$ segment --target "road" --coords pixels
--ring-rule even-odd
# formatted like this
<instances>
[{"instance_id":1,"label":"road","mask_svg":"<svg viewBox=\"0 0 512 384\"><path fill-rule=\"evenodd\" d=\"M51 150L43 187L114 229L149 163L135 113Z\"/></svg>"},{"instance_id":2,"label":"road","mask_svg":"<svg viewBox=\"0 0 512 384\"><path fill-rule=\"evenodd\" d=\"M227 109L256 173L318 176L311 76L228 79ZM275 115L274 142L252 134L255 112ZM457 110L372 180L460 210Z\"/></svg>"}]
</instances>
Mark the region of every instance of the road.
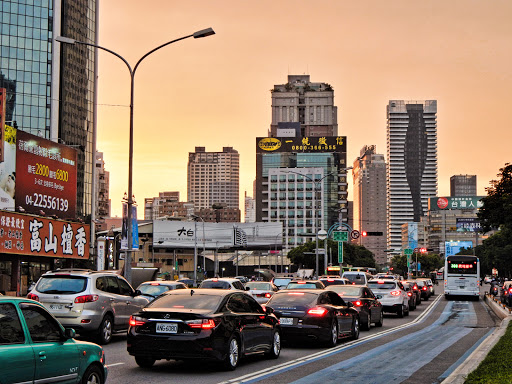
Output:
<instances>
[{"instance_id":1,"label":"road","mask_svg":"<svg viewBox=\"0 0 512 384\"><path fill-rule=\"evenodd\" d=\"M264 384L288 383L299 384L333 383L384 384L392 383L421 384L439 383L450 374L499 323L499 319L490 311L483 301L446 301L441 286L435 286L438 295L423 303L407 317L400 319L391 314L385 316L383 327L361 333L357 341L341 341L336 348L318 348L312 345L284 346L278 360L267 360L261 357L252 357L242 361L235 372L219 371L214 363L159 361L150 369L140 369L126 351L126 336L116 335L112 343L105 346L109 373L108 383L136 384L143 382L147 384L167 383L179 377L180 384L204 384L219 383L228 384L257 382Z\"/></svg>"}]
</instances>

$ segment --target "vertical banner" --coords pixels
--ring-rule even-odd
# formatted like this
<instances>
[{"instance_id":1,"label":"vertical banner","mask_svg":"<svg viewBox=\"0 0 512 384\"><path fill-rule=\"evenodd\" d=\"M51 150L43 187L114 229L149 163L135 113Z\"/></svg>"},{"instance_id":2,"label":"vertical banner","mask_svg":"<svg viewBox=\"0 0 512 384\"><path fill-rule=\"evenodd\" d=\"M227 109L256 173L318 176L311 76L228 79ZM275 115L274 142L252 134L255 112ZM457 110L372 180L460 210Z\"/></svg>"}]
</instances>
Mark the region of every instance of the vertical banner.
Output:
<instances>
[{"instance_id":1,"label":"vertical banner","mask_svg":"<svg viewBox=\"0 0 512 384\"><path fill-rule=\"evenodd\" d=\"M4 140L5 122L6 108L6 89L4 88L0 88L0 145L0 162L4 162L4 150L3 146Z\"/></svg>"},{"instance_id":2,"label":"vertical banner","mask_svg":"<svg viewBox=\"0 0 512 384\"><path fill-rule=\"evenodd\" d=\"M139 249L139 238L138 231L137 210L137 206L133 205L132 206L132 216L131 214L132 221L131 226L132 224L132 242L131 249Z\"/></svg>"},{"instance_id":3,"label":"vertical banner","mask_svg":"<svg viewBox=\"0 0 512 384\"><path fill-rule=\"evenodd\" d=\"M97 242L97 270L104 270L105 268L105 246L106 242L105 238L99 238Z\"/></svg>"},{"instance_id":4,"label":"vertical banner","mask_svg":"<svg viewBox=\"0 0 512 384\"><path fill-rule=\"evenodd\" d=\"M128 250L128 225L131 225L132 229L132 243L130 249L139 249L138 234L137 209L136 205L132 205L132 213L131 218L132 222L128 224L128 204L123 202L122 228L121 243L121 250Z\"/></svg>"}]
</instances>

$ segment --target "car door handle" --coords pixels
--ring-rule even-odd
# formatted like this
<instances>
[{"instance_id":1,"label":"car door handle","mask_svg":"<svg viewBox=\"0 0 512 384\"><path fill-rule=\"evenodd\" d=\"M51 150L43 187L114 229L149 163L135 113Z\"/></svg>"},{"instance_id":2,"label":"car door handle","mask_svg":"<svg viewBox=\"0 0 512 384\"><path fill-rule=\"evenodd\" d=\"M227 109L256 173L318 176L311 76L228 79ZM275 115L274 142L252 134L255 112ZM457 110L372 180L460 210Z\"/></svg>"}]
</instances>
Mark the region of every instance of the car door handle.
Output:
<instances>
[{"instance_id":1,"label":"car door handle","mask_svg":"<svg viewBox=\"0 0 512 384\"><path fill-rule=\"evenodd\" d=\"M45 351L40 351L39 353L39 357L41 360L45 360L47 358L46 353Z\"/></svg>"},{"instance_id":2,"label":"car door handle","mask_svg":"<svg viewBox=\"0 0 512 384\"><path fill-rule=\"evenodd\" d=\"M115 301L115 299L113 298L108 299L112 302L113 301Z\"/></svg>"}]
</instances>

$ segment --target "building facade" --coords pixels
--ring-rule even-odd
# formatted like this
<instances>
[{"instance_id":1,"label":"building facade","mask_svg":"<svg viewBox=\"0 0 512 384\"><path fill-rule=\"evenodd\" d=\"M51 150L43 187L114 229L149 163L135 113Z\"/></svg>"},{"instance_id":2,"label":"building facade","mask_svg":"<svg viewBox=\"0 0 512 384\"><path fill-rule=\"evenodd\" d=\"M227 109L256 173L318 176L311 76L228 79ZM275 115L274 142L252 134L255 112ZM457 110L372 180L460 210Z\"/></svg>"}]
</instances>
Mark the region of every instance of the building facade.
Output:
<instances>
[{"instance_id":1,"label":"building facade","mask_svg":"<svg viewBox=\"0 0 512 384\"><path fill-rule=\"evenodd\" d=\"M402 246L401 237L401 225L408 222L419 222L422 216L426 214L428 207L428 198L437 196L437 100L417 101L391 100L387 107L387 156L388 160L387 177L387 248L399 252Z\"/></svg>"},{"instance_id":2,"label":"building facade","mask_svg":"<svg viewBox=\"0 0 512 384\"><path fill-rule=\"evenodd\" d=\"M176 217L186 218L193 214L194 214L194 207L192 203L188 202L180 202L180 193L177 191L169 191L167 192L160 192L158 197L150 198L145 198L144 213L144 220L154 220L165 217Z\"/></svg>"},{"instance_id":3,"label":"building facade","mask_svg":"<svg viewBox=\"0 0 512 384\"><path fill-rule=\"evenodd\" d=\"M244 222L248 223L251 222L256 222L256 203L254 198L249 196L247 196L247 192L245 192L244 207Z\"/></svg>"},{"instance_id":4,"label":"building facade","mask_svg":"<svg viewBox=\"0 0 512 384\"><path fill-rule=\"evenodd\" d=\"M353 178L353 228L361 232L381 232L383 236L359 236L359 244L373 252L377 263L383 265L387 262L386 243L386 167L384 155L376 153L376 146L363 146L360 152L360 156L354 161L352 172Z\"/></svg>"},{"instance_id":5,"label":"building facade","mask_svg":"<svg viewBox=\"0 0 512 384\"><path fill-rule=\"evenodd\" d=\"M96 210L97 230L104 230L108 229L103 221L111 215L111 202L109 196L109 173L106 169L102 151L101 152L96 151L95 161L96 197Z\"/></svg>"},{"instance_id":6,"label":"building facade","mask_svg":"<svg viewBox=\"0 0 512 384\"><path fill-rule=\"evenodd\" d=\"M207 208L211 208L216 205L220 205L227 208L239 209L239 153L231 147L224 147L222 152L206 152L204 147L196 147L194 152L189 152L187 182L187 200L193 203L196 211Z\"/></svg>"},{"instance_id":7,"label":"building facade","mask_svg":"<svg viewBox=\"0 0 512 384\"><path fill-rule=\"evenodd\" d=\"M477 175L454 175L450 177L450 196L477 196Z\"/></svg>"}]
</instances>

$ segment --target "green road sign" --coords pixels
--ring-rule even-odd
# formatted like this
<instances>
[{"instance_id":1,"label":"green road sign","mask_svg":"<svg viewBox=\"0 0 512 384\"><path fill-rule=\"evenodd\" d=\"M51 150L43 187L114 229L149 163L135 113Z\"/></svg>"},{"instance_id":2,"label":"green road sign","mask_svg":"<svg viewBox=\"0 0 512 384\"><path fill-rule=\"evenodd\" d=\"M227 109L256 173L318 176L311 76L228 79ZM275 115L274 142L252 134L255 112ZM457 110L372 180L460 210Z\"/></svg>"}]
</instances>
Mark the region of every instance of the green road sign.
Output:
<instances>
[{"instance_id":1,"label":"green road sign","mask_svg":"<svg viewBox=\"0 0 512 384\"><path fill-rule=\"evenodd\" d=\"M405 249L404 250L404 255L412 255L413 253L413 249L407 248Z\"/></svg>"},{"instance_id":2,"label":"green road sign","mask_svg":"<svg viewBox=\"0 0 512 384\"><path fill-rule=\"evenodd\" d=\"M343 262L343 242L338 242L338 263L341 265Z\"/></svg>"},{"instance_id":3,"label":"green road sign","mask_svg":"<svg viewBox=\"0 0 512 384\"><path fill-rule=\"evenodd\" d=\"M336 241L347 242L348 240L348 232L346 231L337 231L333 232L333 240Z\"/></svg>"}]
</instances>

